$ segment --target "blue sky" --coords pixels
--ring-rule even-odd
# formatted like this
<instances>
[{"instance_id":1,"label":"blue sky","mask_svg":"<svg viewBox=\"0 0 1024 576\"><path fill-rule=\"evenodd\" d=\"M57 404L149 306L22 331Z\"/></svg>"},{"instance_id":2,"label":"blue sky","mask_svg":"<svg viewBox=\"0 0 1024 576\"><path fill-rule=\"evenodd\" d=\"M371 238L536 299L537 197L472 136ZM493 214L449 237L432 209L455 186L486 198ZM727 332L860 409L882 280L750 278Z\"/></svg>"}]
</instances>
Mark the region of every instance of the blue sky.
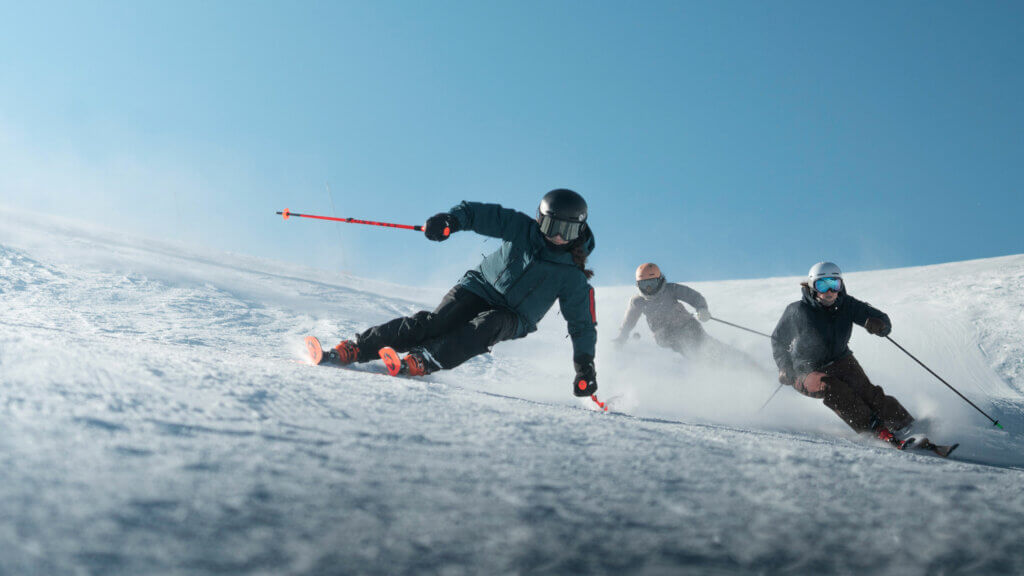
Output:
<instances>
[{"instance_id":1,"label":"blue sky","mask_svg":"<svg viewBox=\"0 0 1024 576\"><path fill-rule=\"evenodd\" d=\"M544 192L555 187L573 187L588 199L598 247L592 259L598 285L628 284L638 263L655 260L672 280L690 281L804 274L812 263L827 258L850 270L896 267L1021 253L1024 173L1024 4L1009 2L481 2L465 1L414 2L5 2L0 19L0 205L102 222L114 228L405 283L449 284L497 243L465 235L437 245L412 232L281 219L272 213L286 207L294 211L417 224L463 199L496 202L531 213Z\"/></svg>"}]
</instances>

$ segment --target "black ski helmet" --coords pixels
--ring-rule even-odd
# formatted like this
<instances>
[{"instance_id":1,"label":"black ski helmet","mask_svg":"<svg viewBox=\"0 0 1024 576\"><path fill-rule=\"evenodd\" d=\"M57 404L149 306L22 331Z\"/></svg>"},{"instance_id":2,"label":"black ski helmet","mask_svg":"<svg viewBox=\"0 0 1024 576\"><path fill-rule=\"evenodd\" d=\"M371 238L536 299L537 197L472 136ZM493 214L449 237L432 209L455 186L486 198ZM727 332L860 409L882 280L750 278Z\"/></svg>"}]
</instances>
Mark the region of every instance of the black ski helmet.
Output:
<instances>
[{"instance_id":1,"label":"black ski helmet","mask_svg":"<svg viewBox=\"0 0 1024 576\"><path fill-rule=\"evenodd\" d=\"M537 218L542 234L552 237L559 235L565 240L571 242L579 238L585 229L588 209L587 204L581 195L569 189L556 189L547 193L542 199L538 208Z\"/></svg>"}]
</instances>

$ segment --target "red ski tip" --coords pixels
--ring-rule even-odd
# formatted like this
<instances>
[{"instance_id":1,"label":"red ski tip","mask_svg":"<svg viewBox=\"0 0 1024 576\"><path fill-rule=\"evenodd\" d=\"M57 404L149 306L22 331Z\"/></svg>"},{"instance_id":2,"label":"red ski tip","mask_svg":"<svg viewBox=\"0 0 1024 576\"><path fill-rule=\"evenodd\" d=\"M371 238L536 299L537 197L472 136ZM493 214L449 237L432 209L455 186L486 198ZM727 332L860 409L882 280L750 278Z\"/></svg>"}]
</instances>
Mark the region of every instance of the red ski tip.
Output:
<instances>
[{"instance_id":1,"label":"red ski tip","mask_svg":"<svg viewBox=\"0 0 1024 576\"><path fill-rule=\"evenodd\" d=\"M308 354L309 352L310 361L312 364L317 365L321 363L323 356L322 346L316 337L312 336L307 336L305 339L305 343Z\"/></svg>"},{"instance_id":2,"label":"red ski tip","mask_svg":"<svg viewBox=\"0 0 1024 576\"><path fill-rule=\"evenodd\" d=\"M282 213L284 221L285 220L289 219L290 213L289 209L285 208Z\"/></svg>"},{"instance_id":3,"label":"red ski tip","mask_svg":"<svg viewBox=\"0 0 1024 576\"><path fill-rule=\"evenodd\" d=\"M379 350L379 355L391 376L397 376L401 369L401 360L397 352L388 346Z\"/></svg>"},{"instance_id":4,"label":"red ski tip","mask_svg":"<svg viewBox=\"0 0 1024 576\"><path fill-rule=\"evenodd\" d=\"M599 401L595 394L590 396L590 397L594 403L598 405L602 410L606 412L608 409L606 405L607 404L600 401Z\"/></svg>"}]
</instances>

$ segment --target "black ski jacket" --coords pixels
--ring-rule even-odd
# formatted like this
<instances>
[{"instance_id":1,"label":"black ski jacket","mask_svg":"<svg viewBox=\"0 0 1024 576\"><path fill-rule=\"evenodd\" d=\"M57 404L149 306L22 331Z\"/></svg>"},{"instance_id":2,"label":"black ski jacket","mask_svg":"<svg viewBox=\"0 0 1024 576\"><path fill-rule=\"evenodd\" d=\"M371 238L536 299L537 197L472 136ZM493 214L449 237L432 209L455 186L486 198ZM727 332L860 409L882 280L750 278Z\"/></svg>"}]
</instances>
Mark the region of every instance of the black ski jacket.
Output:
<instances>
[{"instance_id":1,"label":"black ski jacket","mask_svg":"<svg viewBox=\"0 0 1024 576\"><path fill-rule=\"evenodd\" d=\"M884 336L891 332L891 322L888 316L874 307L847 294L844 287L836 301L831 307L825 308L814 298L806 284L802 289L803 295L802 299L789 305L778 322L771 339L774 358L779 369L792 377L801 378L851 354L848 344L854 322L862 327L868 318L880 318L885 324Z\"/></svg>"}]
</instances>

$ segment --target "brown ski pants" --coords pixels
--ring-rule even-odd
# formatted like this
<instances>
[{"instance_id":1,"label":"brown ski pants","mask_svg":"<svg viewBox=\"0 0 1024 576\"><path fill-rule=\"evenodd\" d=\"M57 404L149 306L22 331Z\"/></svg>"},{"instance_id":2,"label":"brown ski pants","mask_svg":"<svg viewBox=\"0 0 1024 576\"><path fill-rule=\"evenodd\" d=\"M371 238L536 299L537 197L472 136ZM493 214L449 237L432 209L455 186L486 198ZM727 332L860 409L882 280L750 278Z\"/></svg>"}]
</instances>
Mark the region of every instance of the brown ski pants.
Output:
<instances>
[{"instance_id":1,"label":"brown ski pants","mask_svg":"<svg viewBox=\"0 0 1024 576\"><path fill-rule=\"evenodd\" d=\"M873 421L879 421L892 431L896 431L910 424L914 419L894 397L886 396L882 388L872 384L855 358L851 354L825 367L822 371L812 372L798 379L794 387L804 395L820 399L853 429L858 432L867 432L871 429Z\"/></svg>"}]
</instances>

